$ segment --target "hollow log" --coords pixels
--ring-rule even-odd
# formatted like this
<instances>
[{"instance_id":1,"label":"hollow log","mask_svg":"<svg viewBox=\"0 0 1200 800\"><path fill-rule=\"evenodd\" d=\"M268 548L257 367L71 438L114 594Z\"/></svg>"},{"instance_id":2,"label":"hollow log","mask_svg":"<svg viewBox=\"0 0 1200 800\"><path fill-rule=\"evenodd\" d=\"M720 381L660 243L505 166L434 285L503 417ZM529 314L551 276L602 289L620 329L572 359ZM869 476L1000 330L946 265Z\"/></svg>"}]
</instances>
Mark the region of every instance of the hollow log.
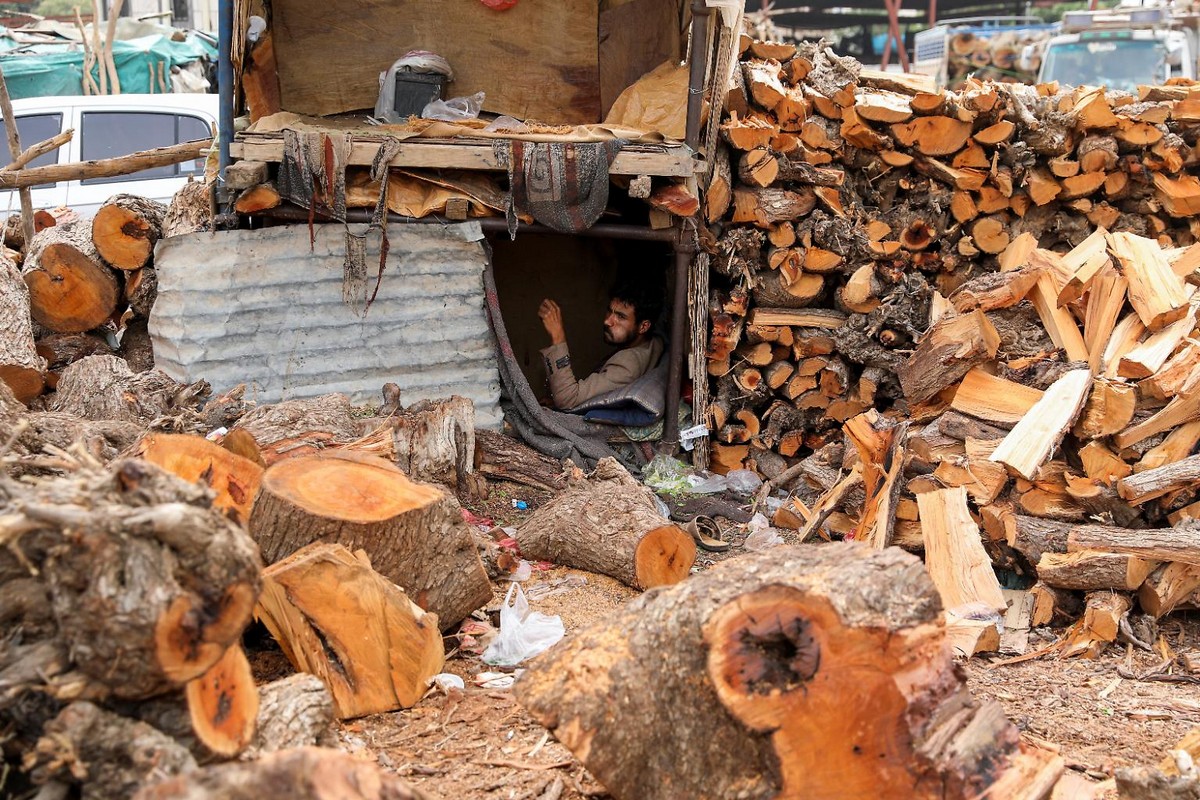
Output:
<instances>
[{"instance_id":1,"label":"hollow log","mask_svg":"<svg viewBox=\"0 0 1200 800\"><path fill-rule=\"evenodd\" d=\"M30 306L33 319L50 331L62 333L79 333L99 327L114 315L120 295L120 286L114 271L103 262L92 241L88 227L80 222L48 227L36 235L29 247L22 268L24 279L30 289Z\"/></svg>"},{"instance_id":2,"label":"hollow log","mask_svg":"<svg viewBox=\"0 0 1200 800\"><path fill-rule=\"evenodd\" d=\"M133 796L135 800L253 800L270 797L286 797L290 800L432 800L427 795L370 762L334 749L303 747L270 754L254 761L210 766L148 786Z\"/></svg>"},{"instance_id":3,"label":"hollow log","mask_svg":"<svg viewBox=\"0 0 1200 800\"><path fill-rule=\"evenodd\" d=\"M1006 782L1014 772L1052 778L1062 771L1062 759L1023 751L1017 731L995 704L979 706L972 700L947 648L937 593L918 559L895 548L875 552L861 544L839 543L774 549L728 561L689 580L633 601L608 619L558 645L531 665L515 684L516 698L587 766L617 800L669 798L963 798L980 796L991 786L1008 798L1023 795Z\"/></svg>"},{"instance_id":4,"label":"hollow log","mask_svg":"<svg viewBox=\"0 0 1200 800\"><path fill-rule=\"evenodd\" d=\"M137 270L147 265L152 257L155 244L162 235L162 224L167 208L165 204L128 194L117 194L106 201L95 214L91 226L91 237L97 251L107 264L121 270Z\"/></svg>"},{"instance_id":5,"label":"hollow log","mask_svg":"<svg viewBox=\"0 0 1200 800\"><path fill-rule=\"evenodd\" d=\"M586 477L575 469L569 469L568 488L533 513L517 530L516 539L522 555L611 576L637 589L646 589L678 582L688 575L696 557L696 548L691 536L659 514L652 494L612 458L600 460L594 473Z\"/></svg>"},{"instance_id":6,"label":"hollow log","mask_svg":"<svg viewBox=\"0 0 1200 800\"><path fill-rule=\"evenodd\" d=\"M430 679L442 670L444 650L436 619L413 603L400 588L374 571L364 556L356 556L340 545L314 543L264 570L264 589L256 613L279 643L295 668L318 676L330 689L337 716L342 719L412 707L424 695Z\"/></svg>"},{"instance_id":7,"label":"hollow log","mask_svg":"<svg viewBox=\"0 0 1200 800\"><path fill-rule=\"evenodd\" d=\"M363 549L375 570L404 589L421 608L436 614L443 629L456 624L491 598L492 590L469 529L463 522L460 509L453 497L433 485L412 482L396 466L380 458L346 450L332 450L275 463L264 474L249 526L267 564L272 564L316 541L341 544L352 550Z\"/></svg>"},{"instance_id":8,"label":"hollow log","mask_svg":"<svg viewBox=\"0 0 1200 800\"><path fill-rule=\"evenodd\" d=\"M37 351L34 340L30 310L30 292L15 263L8 258L0 256L0 382L6 383L20 402L27 404L42 393L45 383L43 375L47 365Z\"/></svg>"}]
</instances>

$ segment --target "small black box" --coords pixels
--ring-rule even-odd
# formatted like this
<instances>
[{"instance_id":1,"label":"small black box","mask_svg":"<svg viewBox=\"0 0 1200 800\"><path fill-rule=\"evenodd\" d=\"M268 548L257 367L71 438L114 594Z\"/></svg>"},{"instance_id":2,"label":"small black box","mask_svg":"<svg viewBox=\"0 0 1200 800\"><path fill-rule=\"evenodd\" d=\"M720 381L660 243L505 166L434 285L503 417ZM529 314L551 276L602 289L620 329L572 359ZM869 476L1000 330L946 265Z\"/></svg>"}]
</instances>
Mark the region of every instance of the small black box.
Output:
<instances>
[{"instance_id":1,"label":"small black box","mask_svg":"<svg viewBox=\"0 0 1200 800\"><path fill-rule=\"evenodd\" d=\"M428 103L441 98L448 76L436 73L420 73L400 70L395 73L395 85L394 108L397 115L401 117L419 115Z\"/></svg>"}]
</instances>

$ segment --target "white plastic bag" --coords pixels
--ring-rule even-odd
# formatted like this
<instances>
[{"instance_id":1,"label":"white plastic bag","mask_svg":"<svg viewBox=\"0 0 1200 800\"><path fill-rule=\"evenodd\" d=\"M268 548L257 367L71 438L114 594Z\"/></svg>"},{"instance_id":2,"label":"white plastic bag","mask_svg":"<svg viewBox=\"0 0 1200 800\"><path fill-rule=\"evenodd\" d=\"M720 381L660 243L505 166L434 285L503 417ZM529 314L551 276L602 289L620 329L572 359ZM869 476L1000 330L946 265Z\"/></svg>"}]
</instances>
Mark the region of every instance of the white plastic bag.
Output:
<instances>
[{"instance_id":1,"label":"white plastic bag","mask_svg":"<svg viewBox=\"0 0 1200 800\"><path fill-rule=\"evenodd\" d=\"M513 666L544 651L559 641L566 634L561 618L530 610L525 595L519 583L513 583L508 590L500 612L500 632L482 655L483 662L497 666Z\"/></svg>"},{"instance_id":2,"label":"white plastic bag","mask_svg":"<svg viewBox=\"0 0 1200 800\"><path fill-rule=\"evenodd\" d=\"M421 118L447 121L451 122L478 118L485 98L485 93L481 91L471 96L457 97L447 100L436 99L426 105L421 113Z\"/></svg>"}]
</instances>

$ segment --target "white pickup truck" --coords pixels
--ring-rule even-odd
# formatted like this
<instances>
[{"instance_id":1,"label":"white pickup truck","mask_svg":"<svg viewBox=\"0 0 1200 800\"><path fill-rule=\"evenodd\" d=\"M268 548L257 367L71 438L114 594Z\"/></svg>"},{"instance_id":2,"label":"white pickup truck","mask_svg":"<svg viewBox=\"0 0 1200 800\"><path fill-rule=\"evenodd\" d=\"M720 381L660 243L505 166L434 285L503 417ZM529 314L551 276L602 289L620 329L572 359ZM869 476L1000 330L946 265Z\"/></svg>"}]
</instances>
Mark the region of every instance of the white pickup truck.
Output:
<instances>
[{"instance_id":1,"label":"white pickup truck","mask_svg":"<svg viewBox=\"0 0 1200 800\"><path fill-rule=\"evenodd\" d=\"M75 133L70 142L28 164L32 167L117 157L142 150L213 137L218 116L218 95L180 93L176 94L41 97L14 100L13 108L23 149L71 128ZM34 209L65 206L86 217L91 216L110 196L125 192L166 203L191 175L203 174L204 159L146 170L130 175L67 181L31 188ZM0 190L0 219L20 210L18 192ZM6 136L0 143L0 152L7 156Z\"/></svg>"}]
</instances>

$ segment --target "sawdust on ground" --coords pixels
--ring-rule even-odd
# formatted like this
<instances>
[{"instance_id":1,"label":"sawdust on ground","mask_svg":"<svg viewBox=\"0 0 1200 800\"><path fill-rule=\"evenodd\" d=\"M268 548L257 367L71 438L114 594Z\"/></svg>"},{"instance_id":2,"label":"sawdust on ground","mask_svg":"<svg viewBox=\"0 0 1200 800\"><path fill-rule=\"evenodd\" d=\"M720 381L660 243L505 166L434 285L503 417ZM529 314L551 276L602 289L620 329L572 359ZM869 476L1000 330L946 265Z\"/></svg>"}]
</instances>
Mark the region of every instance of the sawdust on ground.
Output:
<instances>
[{"instance_id":1,"label":"sawdust on ground","mask_svg":"<svg viewBox=\"0 0 1200 800\"><path fill-rule=\"evenodd\" d=\"M397 773L434 797L449 800L573 800L609 797L576 759L514 701L510 689L480 684L490 675L511 672L484 664L476 653L461 651L458 636L447 636L447 671L463 677L466 690L432 691L412 709L340 722L337 733L342 749ZM978 700L997 700L1030 741L1059 750L1070 768L1102 790L1115 768L1156 762L1189 730L1200 723L1200 700L1195 677L1175 670L1160 674L1162 655L1120 647L1112 647L1097 660L1041 658L995 667L995 659L975 658L964 665L971 691ZM533 610L561 617L568 636L608 616L638 594L611 578L560 567L537 569L523 585ZM517 525L550 495L503 483L495 487L486 501L472 501L470 510L501 525ZM273 680L292 671L268 635L251 636L252 663L259 681ZM1175 653L1200 650L1200 615L1174 614L1160 631ZM731 526L725 535L734 545L728 553L699 552L696 570L744 553L745 531ZM483 617L494 626L508 581L500 581ZM1043 642L1031 636L1031 648L1050 643L1057 632L1045 630ZM513 499L524 500L528 509L513 508ZM1097 797L1116 797L1110 789Z\"/></svg>"}]
</instances>

